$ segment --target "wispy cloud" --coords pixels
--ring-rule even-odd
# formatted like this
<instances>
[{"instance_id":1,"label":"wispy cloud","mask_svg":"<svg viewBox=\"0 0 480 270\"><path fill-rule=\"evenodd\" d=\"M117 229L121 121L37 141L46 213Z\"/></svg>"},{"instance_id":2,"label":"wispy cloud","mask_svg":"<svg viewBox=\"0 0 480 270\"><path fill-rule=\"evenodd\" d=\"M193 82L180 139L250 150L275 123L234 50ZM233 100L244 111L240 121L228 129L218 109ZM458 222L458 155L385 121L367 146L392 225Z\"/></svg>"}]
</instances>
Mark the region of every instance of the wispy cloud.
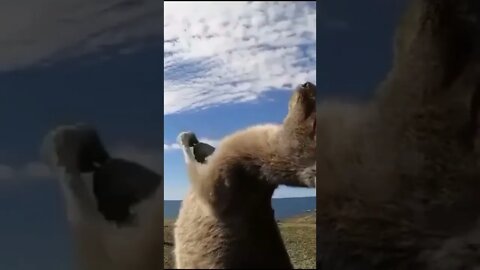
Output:
<instances>
[{"instance_id":1,"label":"wispy cloud","mask_svg":"<svg viewBox=\"0 0 480 270\"><path fill-rule=\"evenodd\" d=\"M67 1L61 0L18 0L16 1L2 1L0 11L0 64L0 71L10 70L25 67L36 64L45 64L69 57L77 56L98 51L107 46L126 44L133 46L142 46L142 42L149 38L162 36L161 22L162 1L154 0L135 1L131 0L71 0ZM123 48L123 52L131 52L132 47L127 49Z\"/></svg>"},{"instance_id":2,"label":"wispy cloud","mask_svg":"<svg viewBox=\"0 0 480 270\"><path fill-rule=\"evenodd\" d=\"M47 165L43 163L38 161L34 161L34 162L27 163L20 171L20 175L27 178L39 178L41 179L50 178L53 176L53 172L51 170Z\"/></svg>"},{"instance_id":3,"label":"wispy cloud","mask_svg":"<svg viewBox=\"0 0 480 270\"><path fill-rule=\"evenodd\" d=\"M15 170L10 166L4 164L0 164L0 181L5 180L10 180L14 178L15 174Z\"/></svg>"},{"instance_id":4,"label":"wispy cloud","mask_svg":"<svg viewBox=\"0 0 480 270\"><path fill-rule=\"evenodd\" d=\"M159 149L142 148L131 144L121 144L113 147L109 152L113 158L120 158L134 162L146 167L160 174L163 174L163 152ZM0 164L0 181L5 180L18 180L22 181L26 180L47 179L51 179L56 177L56 174L52 168L48 165L41 161L32 161L16 167L5 164Z\"/></svg>"},{"instance_id":5,"label":"wispy cloud","mask_svg":"<svg viewBox=\"0 0 480 270\"><path fill-rule=\"evenodd\" d=\"M173 150L177 150L181 149L180 145L177 143L173 143L171 144L164 144L164 150L167 151Z\"/></svg>"},{"instance_id":6,"label":"wispy cloud","mask_svg":"<svg viewBox=\"0 0 480 270\"><path fill-rule=\"evenodd\" d=\"M316 2L165 2L164 19L165 40L164 45L165 54L164 65L165 79L164 114L178 113L186 110L206 108L220 104L255 100L264 93L273 89L290 89L308 80L314 82L316 77Z\"/></svg>"},{"instance_id":7,"label":"wispy cloud","mask_svg":"<svg viewBox=\"0 0 480 270\"><path fill-rule=\"evenodd\" d=\"M164 144L164 151L167 151L178 150L182 149L180 145L177 143L173 143L169 144ZM220 141L220 140L205 138L199 138L199 141L205 143L209 144L215 147L217 147Z\"/></svg>"},{"instance_id":8,"label":"wispy cloud","mask_svg":"<svg viewBox=\"0 0 480 270\"><path fill-rule=\"evenodd\" d=\"M29 162L19 167L15 167L4 164L0 164L0 180L28 179L41 179L52 178L53 174L49 167L45 164L41 162L37 161L32 161L34 162Z\"/></svg>"}]
</instances>

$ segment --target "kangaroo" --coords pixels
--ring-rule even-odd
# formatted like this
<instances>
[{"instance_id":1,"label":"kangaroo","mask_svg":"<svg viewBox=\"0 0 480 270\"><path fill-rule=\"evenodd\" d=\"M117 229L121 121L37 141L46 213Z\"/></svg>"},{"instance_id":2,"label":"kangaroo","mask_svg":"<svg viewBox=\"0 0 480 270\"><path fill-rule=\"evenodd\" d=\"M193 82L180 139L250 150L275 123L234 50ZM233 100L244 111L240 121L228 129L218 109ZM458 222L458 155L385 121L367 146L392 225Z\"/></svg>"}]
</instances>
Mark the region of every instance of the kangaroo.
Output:
<instances>
[{"instance_id":1,"label":"kangaroo","mask_svg":"<svg viewBox=\"0 0 480 270\"><path fill-rule=\"evenodd\" d=\"M289 103L289 111L282 124L267 124L250 127L225 137L208 157L203 163L197 161L192 145L195 151L195 134L191 132L183 132L178 137L179 144L183 146L183 150L191 185L190 191L184 200L174 230L176 267L186 269L264 268L271 269L289 269L293 268L279 231L271 204L271 200L274 190L280 185L303 187L316 187L316 163L315 159L316 137L316 127L315 106L316 86L308 82L299 86L294 92Z\"/></svg>"}]
</instances>

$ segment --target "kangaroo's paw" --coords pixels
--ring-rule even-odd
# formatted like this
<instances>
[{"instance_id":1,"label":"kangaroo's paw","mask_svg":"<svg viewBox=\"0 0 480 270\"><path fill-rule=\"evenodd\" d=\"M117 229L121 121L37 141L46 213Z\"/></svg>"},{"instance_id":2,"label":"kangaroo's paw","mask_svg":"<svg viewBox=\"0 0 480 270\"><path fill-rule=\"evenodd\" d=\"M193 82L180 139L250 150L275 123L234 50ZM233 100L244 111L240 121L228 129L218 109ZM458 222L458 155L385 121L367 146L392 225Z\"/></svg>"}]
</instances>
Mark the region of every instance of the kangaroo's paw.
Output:
<instances>
[{"instance_id":1,"label":"kangaroo's paw","mask_svg":"<svg viewBox=\"0 0 480 270\"><path fill-rule=\"evenodd\" d=\"M301 170L299 174L300 181L306 185L308 187L315 188L316 186L316 164Z\"/></svg>"}]
</instances>

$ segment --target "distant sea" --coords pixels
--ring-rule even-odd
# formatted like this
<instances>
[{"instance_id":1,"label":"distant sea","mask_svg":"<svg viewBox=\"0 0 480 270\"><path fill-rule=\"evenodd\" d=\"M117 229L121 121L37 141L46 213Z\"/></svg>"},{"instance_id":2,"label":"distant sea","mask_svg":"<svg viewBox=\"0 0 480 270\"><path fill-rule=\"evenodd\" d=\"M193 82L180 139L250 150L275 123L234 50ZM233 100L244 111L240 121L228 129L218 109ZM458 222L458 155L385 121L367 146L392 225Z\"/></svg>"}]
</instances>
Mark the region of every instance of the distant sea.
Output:
<instances>
[{"instance_id":1,"label":"distant sea","mask_svg":"<svg viewBox=\"0 0 480 270\"><path fill-rule=\"evenodd\" d=\"M312 211L316 208L316 197L298 197L296 198L282 198L272 199L272 203L275 213L276 219L282 219L287 218ZM164 206L164 217L167 219L175 219L177 216L181 205L181 201L177 200L166 200Z\"/></svg>"}]
</instances>

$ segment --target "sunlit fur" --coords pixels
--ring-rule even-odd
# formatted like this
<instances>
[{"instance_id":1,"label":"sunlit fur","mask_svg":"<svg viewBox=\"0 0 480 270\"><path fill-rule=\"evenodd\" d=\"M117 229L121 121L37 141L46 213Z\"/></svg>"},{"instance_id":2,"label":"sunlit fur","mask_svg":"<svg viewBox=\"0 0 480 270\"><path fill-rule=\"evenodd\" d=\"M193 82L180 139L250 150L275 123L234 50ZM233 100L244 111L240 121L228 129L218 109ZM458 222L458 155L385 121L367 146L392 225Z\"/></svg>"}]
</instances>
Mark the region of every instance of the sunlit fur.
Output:
<instances>
[{"instance_id":1,"label":"sunlit fur","mask_svg":"<svg viewBox=\"0 0 480 270\"><path fill-rule=\"evenodd\" d=\"M269 124L254 126L237 132L223 139L206 164L196 163L187 144L189 133L180 134L178 143L183 144L191 187L189 193L183 201L178 219L174 227L176 268L218 269L227 268L273 268L278 269L293 268L279 232L271 205L271 199L274 191L279 185L315 187L316 178L315 159L315 86L311 83L298 88L291 99L289 112L281 125Z\"/></svg>"}]
</instances>

